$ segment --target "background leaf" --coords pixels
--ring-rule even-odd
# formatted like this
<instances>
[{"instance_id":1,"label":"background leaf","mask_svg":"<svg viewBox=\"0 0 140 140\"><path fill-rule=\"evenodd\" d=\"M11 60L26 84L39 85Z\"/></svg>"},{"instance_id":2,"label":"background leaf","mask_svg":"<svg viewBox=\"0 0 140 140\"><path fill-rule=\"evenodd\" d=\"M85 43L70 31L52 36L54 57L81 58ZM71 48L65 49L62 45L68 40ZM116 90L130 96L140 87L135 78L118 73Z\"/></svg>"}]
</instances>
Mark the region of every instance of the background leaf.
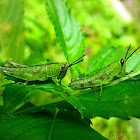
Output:
<instances>
[{"instance_id":1,"label":"background leaf","mask_svg":"<svg viewBox=\"0 0 140 140\"><path fill-rule=\"evenodd\" d=\"M63 52L69 64L71 63L83 55L84 51L84 47L82 33L79 26L77 24L74 18L70 13L70 12L67 8L63 0L46 0L46 7L51 20L54 26L55 32L56 30L56 35L57 37ZM74 74L73 72L73 75L76 75L76 69Z\"/></svg>"},{"instance_id":2,"label":"background leaf","mask_svg":"<svg viewBox=\"0 0 140 140\"><path fill-rule=\"evenodd\" d=\"M14 81L6 79L3 79L6 77L2 75L0 75L0 87L7 84L14 83Z\"/></svg>"},{"instance_id":3,"label":"background leaf","mask_svg":"<svg viewBox=\"0 0 140 140\"><path fill-rule=\"evenodd\" d=\"M104 67L105 67L109 64L116 60L119 60L124 59L125 56L128 48L124 49L123 47L123 49L119 47L114 47L110 48L105 48L99 51L95 56L91 57L89 62L88 63L87 72L89 76L93 74L93 73L98 71ZM134 72L134 70L138 70L140 65L140 61L139 57L140 53L139 50L131 56L126 63L126 72L129 72L133 70ZM128 56L135 50L132 51L132 46L129 51Z\"/></svg>"},{"instance_id":4,"label":"background leaf","mask_svg":"<svg viewBox=\"0 0 140 140\"><path fill-rule=\"evenodd\" d=\"M2 95L3 99L5 112L8 114L10 114L22 107L23 105L29 101L33 102L35 105L40 106L44 105L54 103L54 102L58 102L62 100L65 100L73 106L76 110L80 112L82 118L83 116L83 111L84 107L83 106L75 96L71 94L71 91L64 87L65 91L69 92L71 95L72 96L68 96L68 94L63 92L59 87L54 84L52 84L48 83L48 84L29 85L14 84L10 85L6 85ZM42 93L43 94L45 95L42 95L46 100L40 105L37 103L34 102L40 102L41 98L38 100L35 99L37 95L37 97L41 96ZM45 92L50 93L51 93L57 96L57 97L51 99ZM33 97L35 100L36 101L32 101ZM34 93L38 93L40 95L38 95ZM40 91L45 91L44 93ZM60 97L62 98L57 98ZM27 110L28 111L31 109Z\"/></svg>"},{"instance_id":5,"label":"background leaf","mask_svg":"<svg viewBox=\"0 0 140 140\"><path fill-rule=\"evenodd\" d=\"M0 2L0 11L1 15L0 22L0 43L2 48L2 52L4 55L5 60L12 58L14 59L12 60L19 63L23 62L24 52L24 36L23 32L24 27L23 20L23 0L9 0L5 1L3 0L1 1Z\"/></svg>"},{"instance_id":6,"label":"background leaf","mask_svg":"<svg viewBox=\"0 0 140 140\"><path fill-rule=\"evenodd\" d=\"M3 92L3 97L4 107L6 111L7 114L9 114L13 112L18 109L26 103L27 101L25 98L25 97L29 90L25 87L27 86L22 85L16 86L17 85L13 86L14 85L10 86L6 86L6 87Z\"/></svg>"},{"instance_id":7,"label":"background leaf","mask_svg":"<svg viewBox=\"0 0 140 140\"><path fill-rule=\"evenodd\" d=\"M39 139L43 140L50 139L60 139L64 140L69 139L67 140L75 139L79 139L79 138L83 140L88 139L95 139L104 140L106 139L93 129L89 127L89 121L87 120L82 120L77 117L75 113L72 114L69 112L64 111L66 112L60 112L53 114L49 112L41 112L34 114L30 115L17 116L13 116L13 118L9 118L2 120L1 119L0 132L0 139L15 139L19 140L28 139Z\"/></svg>"},{"instance_id":8,"label":"background leaf","mask_svg":"<svg viewBox=\"0 0 140 140\"><path fill-rule=\"evenodd\" d=\"M36 85L36 86L32 88L32 90L39 89L43 91L49 92L54 94L60 97L61 97L69 103L76 109L80 112L80 113L83 118L83 111L84 107L78 100L76 96L75 98L74 94L73 96L70 90L67 90L67 88L63 87L65 91L69 92L71 94L69 97L67 93L61 92L63 91L59 88L61 87L59 87L54 84L46 84L42 85L38 86L40 85ZM48 105L47 101L46 102ZM59 102L59 99L58 100Z\"/></svg>"}]
</instances>

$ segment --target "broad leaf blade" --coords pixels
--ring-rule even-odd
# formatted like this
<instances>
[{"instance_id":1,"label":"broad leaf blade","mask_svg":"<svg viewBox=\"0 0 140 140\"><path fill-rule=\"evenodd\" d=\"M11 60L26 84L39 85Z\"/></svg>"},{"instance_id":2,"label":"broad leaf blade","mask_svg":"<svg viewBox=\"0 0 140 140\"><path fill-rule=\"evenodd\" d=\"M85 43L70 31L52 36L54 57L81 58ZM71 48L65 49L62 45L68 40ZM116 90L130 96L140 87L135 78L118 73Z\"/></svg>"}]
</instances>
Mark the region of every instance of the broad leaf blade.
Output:
<instances>
[{"instance_id":1,"label":"broad leaf blade","mask_svg":"<svg viewBox=\"0 0 140 140\"><path fill-rule=\"evenodd\" d=\"M117 48L113 47L115 48L105 48L99 51L96 55L91 58L90 58L87 69L88 76L92 75L94 73L92 72L97 72L104 67L105 67L114 61L116 60L120 61L118 60L124 59L125 55L127 51L127 49L123 49ZM140 55L139 50L131 56L126 63L126 72L130 72L132 70L138 70L140 65L140 61L139 56ZM132 53L132 50L130 50L128 56Z\"/></svg>"},{"instance_id":2,"label":"broad leaf blade","mask_svg":"<svg viewBox=\"0 0 140 140\"><path fill-rule=\"evenodd\" d=\"M9 114L13 112L18 109L26 103L26 101L25 97L28 92L28 88L27 90L26 86L22 85L13 85L15 86L11 85L13 86L6 86L6 87L3 92L2 97L3 95L4 106L7 114Z\"/></svg>"},{"instance_id":3,"label":"broad leaf blade","mask_svg":"<svg viewBox=\"0 0 140 140\"><path fill-rule=\"evenodd\" d=\"M38 93L39 94L37 96L42 96L40 95L44 93L39 91L41 91L47 92L59 96L57 97L61 97L61 99L56 97L55 100L55 102L58 102L62 100L65 100L72 105L75 109L79 111L82 117L83 117L83 109L84 109L83 105L79 102L78 98L74 96L71 93L71 96L68 96L68 94L63 92L61 88L55 84L51 83L47 83L45 84L29 85L13 84L9 85L11 84L4 86L6 87L2 95L3 95L4 106L6 110L5 114L6 113L10 114L17 110L21 107L28 101L30 101L30 99L32 96L36 96L36 93ZM44 101L43 105L49 104L54 102L49 98L47 101L48 94L44 94L46 101ZM70 93L72 92L69 90L67 90L67 88L63 86L64 90ZM34 91L33 93L31 92ZM28 93L29 91L29 95ZM37 92L41 92L39 93ZM39 102L41 102L40 100ZM41 101L41 98L40 99Z\"/></svg>"},{"instance_id":4,"label":"broad leaf blade","mask_svg":"<svg viewBox=\"0 0 140 140\"><path fill-rule=\"evenodd\" d=\"M84 117L89 119L94 117L99 116L104 117L102 118L116 117L124 119L129 119L133 117L135 117L140 118L139 108L140 104L139 99L140 101L140 94L139 96L140 91L139 87L140 85L140 81L136 81L129 79L128 80L120 82L119 80L114 83L114 81L109 84L113 84L108 87L103 88L103 92L102 95L101 100L98 100L98 99L100 92L98 86L97 89L99 91L93 92L92 88L91 90L80 90L78 94L75 95L77 95L80 102L85 108L83 111ZM46 105L42 107L36 107L35 110L46 110L49 108L51 109L58 108L61 110L67 110L71 112L75 111L73 109L67 102L63 101L59 100L61 101L55 103ZM139 71L137 72L132 73L133 76L136 75L136 78L140 78L140 75L139 75L136 74L140 73ZM126 77L124 77L120 79L124 79Z\"/></svg>"},{"instance_id":5,"label":"broad leaf blade","mask_svg":"<svg viewBox=\"0 0 140 140\"><path fill-rule=\"evenodd\" d=\"M68 94L63 92L62 91L59 87L54 84L47 84L43 85L40 85L33 87L33 90L38 89L48 92L52 93L60 97L61 97L69 103L76 109L80 112L80 113L83 118L83 112L84 106L79 102L78 98L71 94L71 96L68 96ZM72 92L70 91L65 89L65 91L69 92L70 93ZM46 102L47 105L49 102L48 100L48 103ZM59 99L58 100L59 102ZM57 100L56 101L57 103Z\"/></svg>"},{"instance_id":6,"label":"broad leaf blade","mask_svg":"<svg viewBox=\"0 0 140 140\"><path fill-rule=\"evenodd\" d=\"M39 139L43 140L50 139L60 139L64 140L79 139L83 140L87 139L104 140L106 139L93 129L89 126L88 120L82 120L78 118L77 118L75 113L69 113L65 111L57 114L57 112L54 114L47 112L46 113L40 112L37 114L27 115L19 116L15 116L12 118L8 118L4 120L0 120L0 139L14 139L18 140L31 139Z\"/></svg>"},{"instance_id":7,"label":"broad leaf blade","mask_svg":"<svg viewBox=\"0 0 140 140\"><path fill-rule=\"evenodd\" d=\"M97 116L100 116L105 118L114 117L118 117L124 119L130 119L131 117L135 117L140 118L139 105L140 107L140 87L140 81L134 81L129 79L129 80L124 81L117 84L103 89L101 100L98 100L99 95L100 91L93 92L91 89L88 93L79 97L79 101L85 106L86 110L83 112L85 117L90 118Z\"/></svg>"},{"instance_id":8,"label":"broad leaf blade","mask_svg":"<svg viewBox=\"0 0 140 140\"><path fill-rule=\"evenodd\" d=\"M46 0L46 5L48 13L51 19L55 29L57 38L58 38L60 45L65 56L69 64L77 59L82 56L84 51L84 47L82 33L79 27L74 19L74 18L70 13L70 12L67 8L63 0Z\"/></svg>"},{"instance_id":9,"label":"broad leaf blade","mask_svg":"<svg viewBox=\"0 0 140 140\"><path fill-rule=\"evenodd\" d=\"M0 74L0 87L3 86L7 84L14 83L14 81L6 79L4 78L6 77Z\"/></svg>"}]
</instances>

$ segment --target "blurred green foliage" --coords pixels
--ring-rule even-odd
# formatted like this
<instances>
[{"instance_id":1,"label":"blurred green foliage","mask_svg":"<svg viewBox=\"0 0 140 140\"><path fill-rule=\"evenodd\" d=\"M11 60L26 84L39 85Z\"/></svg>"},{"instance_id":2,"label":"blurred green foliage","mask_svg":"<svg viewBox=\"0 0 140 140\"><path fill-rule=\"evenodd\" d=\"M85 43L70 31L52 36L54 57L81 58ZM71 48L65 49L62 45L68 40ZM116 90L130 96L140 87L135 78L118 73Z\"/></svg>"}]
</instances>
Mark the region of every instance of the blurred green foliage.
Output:
<instances>
[{"instance_id":1,"label":"blurred green foliage","mask_svg":"<svg viewBox=\"0 0 140 140\"><path fill-rule=\"evenodd\" d=\"M64 89L72 94L81 95L77 99L74 95L69 97L60 90L54 83L50 83L35 85L25 85L14 84L13 78L9 80L4 76L0 76L0 86L4 86L0 88L0 118L1 116L0 138L5 138L9 133L8 138L12 137L18 139L30 138L43 139L59 138L68 139L67 135L71 135L74 139L78 139L80 135L82 139L105 139L103 136L110 139L119 139L119 137L111 137L111 134L118 133L116 134L122 133L124 139L124 134L128 134L132 136L136 133L130 125L128 121L124 121L117 118L113 118L105 121L103 118L107 118L112 116L127 119L134 117L140 118L139 109L140 90L139 85L139 81L126 81L110 87L103 89L103 97L100 103L97 99L99 95L99 90L95 94L91 91L73 91L67 88L68 83L72 77L79 77L88 76L92 74L117 59L124 58L126 52L130 43L132 46L130 52L138 47L140 32L139 27L140 23L139 15L135 16L135 10L133 9L133 15L123 7L125 7L122 2L114 4L110 1L98 0L88 0L84 1L80 0L76 1L72 0L66 2L66 6L62 0L39 0L30 1L18 0L0 0L0 62L1 64L12 58L12 61L28 65L34 65L52 62L66 62L70 63L81 56L85 53L89 55L84 58L84 62L76 65L71 68L62 82ZM140 69L139 52L136 52L127 62L126 71L136 71ZM100 115L102 118L93 119L92 121L94 130L89 128L89 119ZM81 119L80 115L75 111L78 110L85 118ZM126 139L136 139L136 137L129 137ZM120 10L116 9L116 5L120 7ZM27 132L32 128L32 132ZM68 130L64 133L61 133L65 130ZM134 4L138 4L137 0ZM100 133L97 133L94 129L95 129ZM66 129L68 126L69 130ZM20 116L22 112L22 117Z\"/></svg>"}]
</instances>

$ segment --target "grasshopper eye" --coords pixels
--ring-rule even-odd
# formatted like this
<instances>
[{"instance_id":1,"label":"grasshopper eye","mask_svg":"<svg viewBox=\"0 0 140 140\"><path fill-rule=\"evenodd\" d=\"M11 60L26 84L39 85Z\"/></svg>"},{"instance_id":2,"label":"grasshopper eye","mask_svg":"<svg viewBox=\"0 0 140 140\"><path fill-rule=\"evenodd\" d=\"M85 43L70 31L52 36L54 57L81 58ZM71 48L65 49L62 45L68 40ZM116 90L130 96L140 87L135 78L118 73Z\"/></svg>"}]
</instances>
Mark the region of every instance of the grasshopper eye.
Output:
<instances>
[{"instance_id":1,"label":"grasshopper eye","mask_svg":"<svg viewBox=\"0 0 140 140\"><path fill-rule=\"evenodd\" d=\"M122 67L124 64L124 60L122 59L120 61Z\"/></svg>"},{"instance_id":2,"label":"grasshopper eye","mask_svg":"<svg viewBox=\"0 0 140 140\"><path fill-rule=\"evenodd\" d=\"M61 71L64 71L65 69L65 65L64 63L61 67Z\"/></svg>"}]
</instances>

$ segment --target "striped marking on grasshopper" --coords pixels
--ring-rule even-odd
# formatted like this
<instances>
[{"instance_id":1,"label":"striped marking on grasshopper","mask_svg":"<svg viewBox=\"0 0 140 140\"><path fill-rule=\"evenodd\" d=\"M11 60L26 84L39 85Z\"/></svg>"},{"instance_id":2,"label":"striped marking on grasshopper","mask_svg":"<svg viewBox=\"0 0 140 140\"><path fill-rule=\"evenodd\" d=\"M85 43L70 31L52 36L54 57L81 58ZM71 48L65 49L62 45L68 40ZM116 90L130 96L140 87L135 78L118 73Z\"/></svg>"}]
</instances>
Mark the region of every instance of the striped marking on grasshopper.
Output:
<instances>
[{"instance_id":1,"label":"striped marking on grasshopper","mask_svg":"<svg viewBox=\"0 0 140 140\"><path fill-rule=\"evenodd\" d=\"M102 85L107 84L111 81L112 81L114 77L123 77L127 76L128 73L125 72L126 68L126 63L129 58L139 49L140 49L140 47L137 48L132 54L127 57L127 55L129 51L131 44L130 45L128 49L124 59L117 60L108 65L96 73L88 77L80 78L76 78L72 79L70 85L69 83L69 87L75 90L81 89L92 88L98 86L100 87L100 94L98 99L99 101L102 95ZM128 77L134 80L138 80L132 77Z\"/></svg>"},{"instance_id":2,"label":"striped marking on grasshopper","mask_svg":"<svg viewBox=\"0 0 140 140\"><path fill-rule=\"evenodd\" d=\"M58 63L60 62L44 64L31 66L24 65L18 64L14 62L11 61L7 62L11 65L10 67L6 66L0 66L0 72L5 75L20 79L27 81L25 82L26 84L30 81L37 81L35 80L41 81L45 81L49 79L50 78L62 89L61 85L61 81L65 76L67 72L68 68L84 60L82 59L86 54L84 55L73 62L69 65L65 62Z\"/></svg>"}]
</instances>

